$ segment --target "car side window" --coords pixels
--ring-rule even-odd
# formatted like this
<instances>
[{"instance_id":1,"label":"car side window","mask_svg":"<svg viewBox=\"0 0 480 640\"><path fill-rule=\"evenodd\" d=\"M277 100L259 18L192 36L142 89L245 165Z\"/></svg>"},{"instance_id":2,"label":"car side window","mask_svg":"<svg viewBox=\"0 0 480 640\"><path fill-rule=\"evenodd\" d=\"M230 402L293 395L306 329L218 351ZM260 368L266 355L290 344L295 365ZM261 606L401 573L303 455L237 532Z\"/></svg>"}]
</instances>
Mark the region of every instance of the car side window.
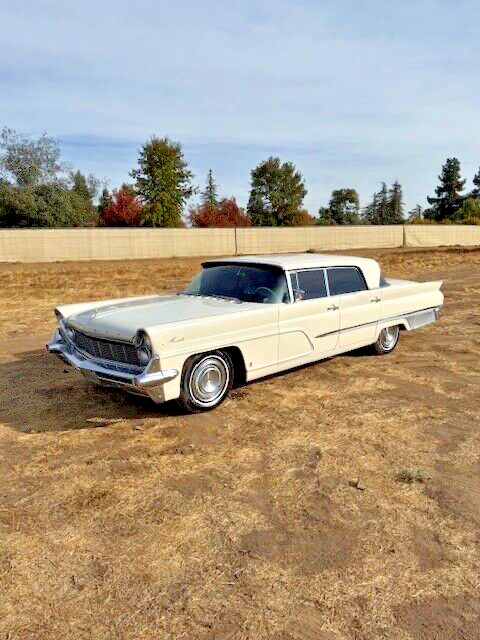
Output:
<instances>
[{"instance_id":1,"label":"car side window","mask_svg":"<svg viewBox=\"0 0 480 640\"><path fill-rule=\"evenodd\" d=\"M362 275L357 268L329 268L327 271L330 294L331 296L361 291L365 290L367 288Z\"/></svg>"},{"instance_id":2,"label":"car side window","mask_svg":"<svg viewBox=\"0 0 480 640\"><path fill-rule=\"evenodd\" d=\"M297 272L298 288L304 292L303 299L306 300L326 297L327 295L324 273L323 269L311 269L313 270L299 271Z\"/></svg>"}]
</instances>

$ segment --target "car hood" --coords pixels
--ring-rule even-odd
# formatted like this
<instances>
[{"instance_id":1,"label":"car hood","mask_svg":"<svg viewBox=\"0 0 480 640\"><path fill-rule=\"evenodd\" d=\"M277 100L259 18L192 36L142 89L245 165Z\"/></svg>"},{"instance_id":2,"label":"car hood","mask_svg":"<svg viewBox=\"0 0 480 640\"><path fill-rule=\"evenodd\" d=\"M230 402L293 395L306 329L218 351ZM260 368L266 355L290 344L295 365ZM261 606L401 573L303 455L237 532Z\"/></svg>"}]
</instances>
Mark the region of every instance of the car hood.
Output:
<instances>
[{"instance_id":1,"label":"car hood","mask_svg":"<svg viewBox=\"0 0 480 640\"><path fill-rule=\"evenodd\" d=\"M172 323L217 316L234 314L264 305L253 303L239 302L210 297L201 297L181 295L164 295L97 303L91 303L87 309L83 304L78 311L73 304L71 309L67 306L58 308L71 326L88 334L121 339L131 341L139 329L157 328L162 325Z\"/></svg>"}]
</instances>

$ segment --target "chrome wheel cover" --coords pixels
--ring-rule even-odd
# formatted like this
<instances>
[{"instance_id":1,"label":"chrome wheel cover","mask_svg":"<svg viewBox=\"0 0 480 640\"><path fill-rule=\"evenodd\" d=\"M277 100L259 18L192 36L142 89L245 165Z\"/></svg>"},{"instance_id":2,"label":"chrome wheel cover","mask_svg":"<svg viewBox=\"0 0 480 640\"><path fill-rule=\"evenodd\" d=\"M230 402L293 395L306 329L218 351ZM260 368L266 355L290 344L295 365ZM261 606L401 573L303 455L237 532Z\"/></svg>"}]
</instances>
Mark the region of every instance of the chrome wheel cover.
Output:
<instances>
[{"instance_id":1,"label":"chrome wheel cover","mask_svg":"<svg viewBox=\"0 0 480 640\"><path fill-rule=\"evenodd\" d=\"M192 398L198 406L207 407L214 406L222 397L229 384L230 378L230 370L226 361L220 355L211 355L205 357L195 365L190 375L189 382L189 391Z\"/></svg>"},{"instance_id":2,"label":"chrome wheel cover","mask_svg":"<svg viewBox=\"0 0 480 640\"><path fill-rule=\"evenodd\" d=\"M384 351L389 351L393 349L398 339L399 331L398 325L382 329L379 336L379 342L381 346Z\"/></svg>"}]
</instances>

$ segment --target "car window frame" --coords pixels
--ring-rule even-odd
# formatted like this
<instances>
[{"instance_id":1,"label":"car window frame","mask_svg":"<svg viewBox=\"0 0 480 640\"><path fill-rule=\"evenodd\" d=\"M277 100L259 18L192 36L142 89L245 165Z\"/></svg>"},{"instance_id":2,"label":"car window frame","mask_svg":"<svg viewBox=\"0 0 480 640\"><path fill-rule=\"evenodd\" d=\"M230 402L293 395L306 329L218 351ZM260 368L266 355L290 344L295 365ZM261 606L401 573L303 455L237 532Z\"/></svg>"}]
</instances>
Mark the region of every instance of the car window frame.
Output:
<instances>
[{"instance_id":1,"label":"car window frame","mask_svg":"<svg viewBox=\"0 0 480 640\"><path fill-rule=\"evenodd\" d=\"M364 275L362 271L358 266L352 265L345 265L333 266L333 265L325 268L326 276L328 286L329 296L330 294L330 288L328 278L328 271L335 269L348 269L357 271L364 286L364 288L359 290L349 292L341 293L334 294L334 296L339 296L350 295L360 293L364 291L368 291L369 288Z\"/></svg>"},{"instance_id":2,"label":"car window frame","mask_svg":"<svg viewBox=\"0 0 480 640\"><path fill-rule=\"evenodd\" d=\"M293 292L295 289L300 290L299 282L298 277L298 273L310 271L322 271L325 285L326 295L321 297L316 297L307 299L299 300L299 302L311 302L321 300L330 297L329 286L325 267L306 267L308 268L297 269L289 272L291 282L292 290L292 302L295 302Z\"/></svg>"}]
</instances>

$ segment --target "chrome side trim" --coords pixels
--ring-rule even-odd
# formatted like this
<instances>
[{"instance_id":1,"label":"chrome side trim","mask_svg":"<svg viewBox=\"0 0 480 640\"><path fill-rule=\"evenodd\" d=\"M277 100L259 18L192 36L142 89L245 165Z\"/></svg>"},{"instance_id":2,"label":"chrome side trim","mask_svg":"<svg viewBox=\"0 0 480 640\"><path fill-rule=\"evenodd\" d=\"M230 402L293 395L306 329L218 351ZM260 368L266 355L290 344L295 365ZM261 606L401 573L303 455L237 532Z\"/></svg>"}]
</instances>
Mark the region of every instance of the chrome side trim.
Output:
<instances>
[{"instance_id":1,"label":"chrome side trim","mask_svg":"<svg viewBox=\"0 0 480 640\"><path fill-rule=\"evenodd\" d=\"M443 306L437 306L401 315L382 318L378 320L348 327L344 329L321 334L314 337L316 339L337 333L343 333L360 328L373 325L380 324L386 322L398 322L407 320L412 330L434 322L442 315L442 310Z\"/></svg>"}]
</instances>

